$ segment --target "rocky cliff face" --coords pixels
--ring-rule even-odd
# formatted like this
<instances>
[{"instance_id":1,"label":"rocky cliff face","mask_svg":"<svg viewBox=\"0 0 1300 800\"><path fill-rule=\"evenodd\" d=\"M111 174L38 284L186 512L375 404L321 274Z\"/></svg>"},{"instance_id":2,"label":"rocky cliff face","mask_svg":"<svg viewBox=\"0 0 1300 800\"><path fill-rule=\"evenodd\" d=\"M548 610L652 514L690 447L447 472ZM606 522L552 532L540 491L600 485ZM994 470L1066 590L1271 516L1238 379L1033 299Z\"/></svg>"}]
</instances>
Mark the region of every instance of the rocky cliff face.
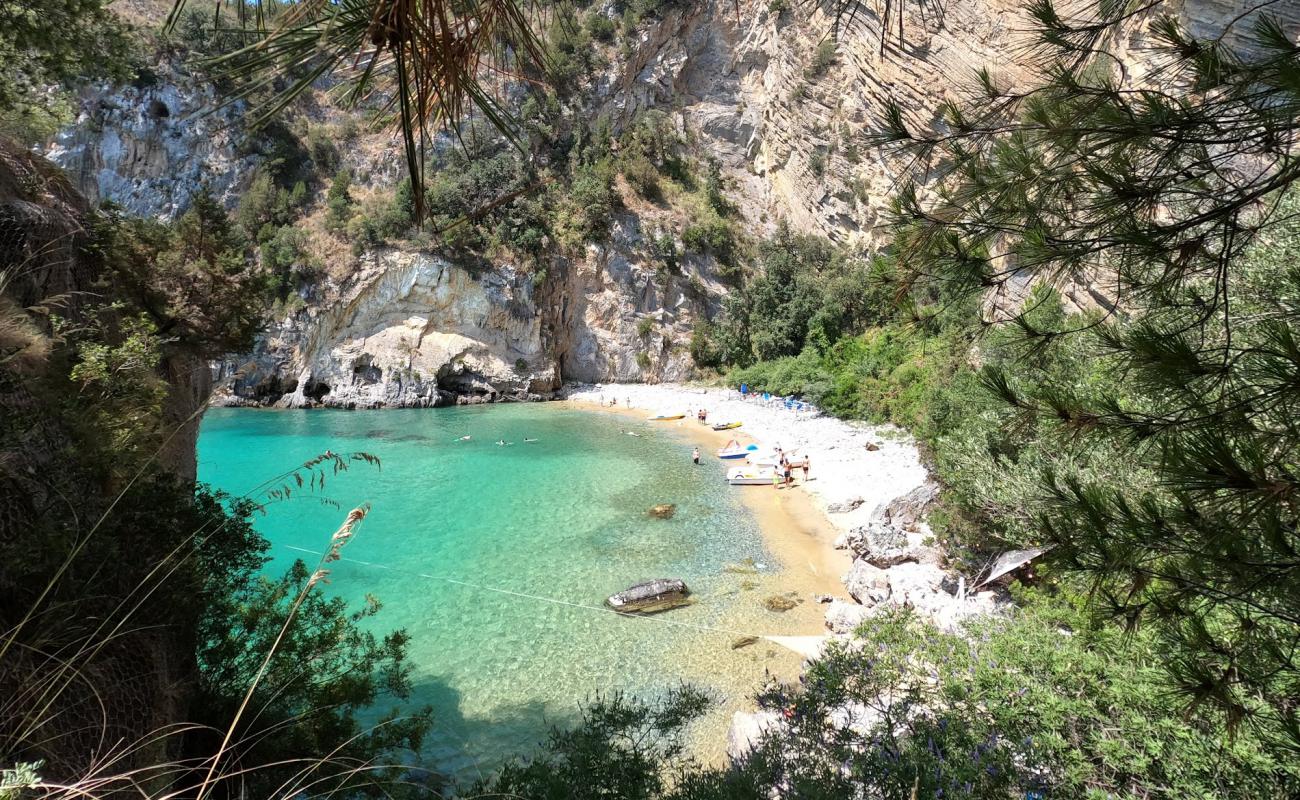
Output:
<instances>
[{"instance_id":1,"label":"rocky cliff face","mask_svg":"<svg viewBox=\"0 0 1300 800\"><path fill-rule=\"evenodd\" d=\"M912 130L938 132L944 129L937 110L943 100L968 101L977 69L987 68L1002 87L1024 87L1033 77L1026 67L1025 31L1030 27L1023 0L964 0L958 3L850 3L838 24L829 6L793 3L784 12L774 12L768 0L715 0L688 5L647 28L618 75L603 86L603 108L626 119L649 107L672 109L724 167L750 223L770 226L782 218L798 229L871 248L887 240L882 217L900 181L909 176L924 183L928 169L910 156L892 155L868 144L869 134L881 130L881 110L887 97L897 102ZM1236 47L1246 47L1255 16L1262 11L1278 18L1293 41L1300 32L1300 3L1261 5L1251 0L1186 0L1164 4L1155 13L1170 13L1195 37L1218 37L1230 20L1238 20L1224 40ZM1132 84L1146 77L1138 62L1151 59L1149 27L1156 14L1134 16L1109 46Z\"/></svg>"},{"instance_id":2,"label":"rocky cliff face","mask_svg":"<svg viewBox=\"0 0 1300 800\"><path fill-rule=\"evenodd\" d=\"M690 259L682 268L688 280L665 281L648 258L639 215L619 213L607 244L589 247L582 259L554 259L544 280L507 263L476 273L426 253L387 249L365 254L361 270L341 285L321 285L302 309L273 324L250 357L227 360L218 366L218 404L361 408L440 405L549 398L563 381L680 380L693 369L686 346L695 317L725 291L713 273L711 259ZM700 286L700 297L682 285Z\"/></svg>"},{"instance_id":3,"label":"rocky cliff face","mask_svg":"<svg viewBox=\"0 0 1300 800\"><path fill-rule=\"evenodd\" d=\"M232 205L246 184L258 156L241 151L243 110L237 105L225 106L210 84L187 73L181 65L165 62L157 64L158 81L149 85L84 91L77 123L61 133L44 155L65 170L92 203L111 200L134 215L170 219L187 209L190 196L203 186L228 205Z\"/></svg>"},{"instance_id":4,"label":"rocky cliff face","mask_svg":"<svg viewBox=\"0 0 1300 800\"><path fill-rule=\"evenodd\" d=\"M351 408L445 405L459 400L484 401L506 398L531 399L551 392L560 380L545 344L532 278L507 265L477 276L438 257L386 249L364 255L362 269L327 302L311 304L272 327L250 359L224 363L221 377L231 380L227 403L249 402L300 408L318 404Z\"/></svg>"},{"instance_id":5,"label":"rocky cliff face","mask_svg":"<svg viewBox=\"0 0 1300 800\"><path fill-rule=\"evenodd\" d=\"M939 130L938 104L958 96L978 68L988 67L1003 86L1019 86L1029 79L1017 63L1027 25L1021 0L973 0L941 6L896 2L887 20L874 5L860 4L839 24L821 8L803 5L777 13L766 0L714 0L684 5L643 26L631 46L592 82L591 110L625 124L647 108L667 110L697 149L720 163L749 231L758 234L785 219L795 228L868 248L885 241L882 215L900 179L926 176L918 164L868 146L886 96L898 102L914 130ZM315 287L304 309L275 324L251 356L221 366L226 401L338 406L419 405L545 395L565 380L681 380L692 372L687 346L694 320L715 311L725 290L710 259L687 259L682 274L665 279L648 253L645 230L682 228L683 219L662 219L662 210L634 207L617 217L610 240L570 259L555 257L537 286L511 263L499 263L477 276L422 252L368 252L352 276ZM211 88L173 68L159 68L160 83L87 96L79 124L62 135L49 153L93 199L110 199L139 214L174 217L201 184L233 204L258 158L242 153L236 109L204 116L218 101ZM371 190L386 191L397 178L398 143L375 138L343 156ZM1168 5L1196 35L1214 31L1251 7L1247 0L1187 0ZM1113 45L1122 62L1148 45L1149 18L1138 17ZM1085 277L1065 293L1081 307L1107 303L1105 292ZM1014 305L1029 286L1013 285L992 306ZM1272 7L1295 29L1300 5ZM616 16L612 2L599 12Z\"/></svg>"}]
</instances>

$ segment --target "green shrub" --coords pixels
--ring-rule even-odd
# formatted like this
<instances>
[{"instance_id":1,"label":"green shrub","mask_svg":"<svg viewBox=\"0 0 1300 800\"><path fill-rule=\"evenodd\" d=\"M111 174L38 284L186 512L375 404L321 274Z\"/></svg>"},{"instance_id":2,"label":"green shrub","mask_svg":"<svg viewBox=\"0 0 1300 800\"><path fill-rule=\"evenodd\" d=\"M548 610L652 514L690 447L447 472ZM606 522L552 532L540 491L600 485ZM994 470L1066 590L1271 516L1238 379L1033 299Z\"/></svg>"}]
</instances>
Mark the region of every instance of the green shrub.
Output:
<instances>
[{"instance_id":1,"label":"green shrub","mask_svg":"<svg viewBox=\"0 0 1300 800\"><path fill-rule=\"evenodd\" d=\"M824 39L819 43L803 76L808 80L815 80L823 76L835 62L837 45L835 39Z\"/></svg>"},{"instance_id":2,"label":"green shrub","mask_svg":"<svg viewBox=\"0 0 1300 800\"><path fill-rule=\"evenodd\" d=\"M334 232L342 232L351 216L353 200L350 190L352 179L351 169L340 169L335 176L326 194L326 203L327 211L325 223L327 228Z\"/></svg>"},{"instance_id":3,"label":"green shrub","mask_svg":"<svg viewBox=\"0 0 1300 800\"><path fill-rule=\"evenodd\" d=\"M319 124L307 126L306 137L306 147L316 175L330 174L338 171L340 164L340 155L334 137L340 133L335 127Z\"/></svg>"},{"instance_id":4,"label":"green shrub","mask_svg":"<svg viewBox=\"0 0 1300 800\"><path fill-rule=\"evenodd\" d=\"M686 249L693 252L712 255L722 263L731 263L735 253L735 243L731 225L711 208L682 230L682 241Z\"/></svg>"},{"instance_id":5,"label":"green shrub","mask_svg":"<svg viewBox=\"0 0 1300 800\"><path fill-rule=\"evenodd\" d=\"M643 339L648 338L654 328L654 319L647 317L640 319L637 325L637 335Z\"/></svg>"},{"instance_id":6,"label":"green shrub","mask_svg":"<svg viewBox=\"0 0 1300 800\"><path fill-rule=\"evenodd\" d=\"M809 156L808 162L809 168L813 175L819 179L823 177L826 170L828 157L826 152L819 148L813 151Z\"/></svg>"},{"instance_id":7,"label":"green shrub","mask_svg":"<svg viewBox=\"0 0 1300 800\"><path fill-rule=\"evenodd\" d=\"M584 24L587 35L592 39L606 43L612 42L617 29L616 22L598 11L594 11L586 17Z\"/></svg>"},{"instance_id":8,"label":"green shrub","mask_svg":"<svg viewBox=\"0 0 1300 800\"><path fill-rule=\"evenodd\" d=\"M649 369L651 365L651 360L649 354L643 351L638 351L635 357L635 361L639 368L643 370Z\"/></svg>"},{"instance_id":9,"label":"green shrub","mask_svg":"<svg viewBox=\"0 0 1300 800\"><path fill-rule=\"evenodd\" d=\"M640 196L648 200L657 201L661 199L662 194L659 182L659 173L655 166L645 156L635 156L622 160L621 165L621 172L631 188Z\"/></svg>"},{"instance_id":10,"label":"green shrub","mask_svg":"<svg viewBox=\"0 0 1300 800\"><path fill-rule=\"evenodd\" d=\"M612 216L619 204L613 185L613 165L608 159L593 164L582 166L577 169L565 200L566 212L567 242L571 247L590 241L599 241L607 234Z\"/></svg>"},{"instance_id":11,"label":"green shrub","mask_svg":"<svg viewBox=\"0 0 1300 800\"><path fill-rule=\"evenodd\" d=\"M700 368L720 368L723 364L724 353L714 340L715 331L713 325L707 321L700 321L694 326L689 344L689 351L693 361Z\"/></svg>"}]
</instances>

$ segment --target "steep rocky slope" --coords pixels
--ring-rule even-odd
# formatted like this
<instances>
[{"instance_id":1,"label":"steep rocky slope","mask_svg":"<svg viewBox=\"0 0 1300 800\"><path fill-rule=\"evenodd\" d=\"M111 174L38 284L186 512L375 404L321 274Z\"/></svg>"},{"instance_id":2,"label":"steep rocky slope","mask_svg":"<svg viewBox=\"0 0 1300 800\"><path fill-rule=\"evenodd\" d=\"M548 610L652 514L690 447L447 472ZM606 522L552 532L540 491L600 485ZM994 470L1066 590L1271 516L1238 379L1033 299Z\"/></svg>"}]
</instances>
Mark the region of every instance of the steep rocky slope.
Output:
<instances>
[{"instance_id":1,"label":"steep rocky slope","mask_svg":"<svg viewBox=\"0 0 1300 800\"><path fill-rule=\"evenodd\" d=\"M596 73L576 114L607 114L618 130L651 107L667 112L698 153L720 164L747 232L758 236L784 219L795 228L870 249L886 240L881 218L903 176L926 177L925 165L868 146L886 96L894 98L915 130L939 130L937 107L973 83L976 68L988 67L1002 86L1024 86L1024 12L1020 0L975 0L949 4L898 3L887 21L875 5L858 3L838 27L825 7L797 4L781 12L766 0L714 1L676 5L639 27L634 40L608 49L609 65ZM710 258L690 258L679 280L659 281L647 241L651 227L679 232L690 220L680 212L628 204L607 241L576 255L554 256L537 286L508 258L474 275L421 251L371 251L303 294L307 306L276 322L250 358L237 357L220 368L230 402L356 406L413 405L546 395L565 380L678 380L692 373L686 346L697 318L715 313L725 289ZM214 100L211 88L175 69L159 69L159 83L88 95L79 125L63 134L49 154L94 198L113 200L140 214L173 217L201 184L234 204L259 159L240 144L237 108L201 116ZM343 155L370 192L390 192L400 176L400 147L390 134L370 134ZM1188 0L1170 6L1193 33L1205 34L1252 7L1246 0ZM1126 66L1151 45L1146 17L1135 17L1112 48ZM1064 291L1080 307L1108 301L1085 277ZM1272 7L1293 30L1300 16L1295 3ZM1012 281L1001 304L1013 304L1026 287ZM616 5L607 1L593 12L618 17ZM338 111L318 106L313 113L338 117Z\"/></svg>"}]
</instances>

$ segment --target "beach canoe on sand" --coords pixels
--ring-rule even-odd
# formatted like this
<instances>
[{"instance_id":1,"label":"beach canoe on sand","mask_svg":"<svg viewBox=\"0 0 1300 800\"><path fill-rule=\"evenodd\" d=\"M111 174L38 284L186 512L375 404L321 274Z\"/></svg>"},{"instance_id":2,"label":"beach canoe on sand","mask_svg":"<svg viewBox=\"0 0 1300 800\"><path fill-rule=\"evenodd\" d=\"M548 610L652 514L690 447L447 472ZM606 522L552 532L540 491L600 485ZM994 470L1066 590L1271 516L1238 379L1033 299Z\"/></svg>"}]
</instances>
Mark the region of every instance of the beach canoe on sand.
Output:
<instances>
[{"instance_id":1,"label":"beach canoe on sand","mask_svg":"<svg viewBox=\"0 0 1300 800\"><path fill-rule=\"evenodd\" d=\"M660 414L648 418L649 421L666 421L679 420L684 418L686 414L678 414L674 415L664 414Z\"/></svg>"},{"instance_id":2,"label":"beach canoe on sand","mask_svg":"<svg viewBox=\"0 0 1300 800\"><path fill-rule=\"evenodd\" d=\"M648 614L667 610L688 604L689 591L685 583L679 579L660 578L632 586L607 598L606 603L613 610L624 613L637 613Z\"/></svg>"},{"instance_id":3,"label":"beach canoe on sand","mask_svg":"<svg viewBox=\"0 0 1300 800\"><path fill-rule=\"evenodd\" d=\"M774 469L770 467L762 467L745 466L733 468L727 472L727 480L730 485L757 485L772 484Z\"/></svg>"},{"instance_id":4,"label":"beach canoe on sand","mask_svg":"<svg viewBox=\"0 0 1300 800\"><path fill-rule=\"evenodd\" d=\"M743 423L738 421L734 422L717 423L712 426L713 431L721 431L735 429L741 427Z\"/></svg>"},{"instance_id":5,"label":"beach canoe on sand","mask_svg":"<svg viewBox=\"0 0 1300 800\"><path fill-rule=\"evenodd\" d=\"M759 448L755 445L741 446L737 441L731 440L726 446L718 451L717 456L721 459L727 460L743 458Z\"/></svg>"}]
</instances>

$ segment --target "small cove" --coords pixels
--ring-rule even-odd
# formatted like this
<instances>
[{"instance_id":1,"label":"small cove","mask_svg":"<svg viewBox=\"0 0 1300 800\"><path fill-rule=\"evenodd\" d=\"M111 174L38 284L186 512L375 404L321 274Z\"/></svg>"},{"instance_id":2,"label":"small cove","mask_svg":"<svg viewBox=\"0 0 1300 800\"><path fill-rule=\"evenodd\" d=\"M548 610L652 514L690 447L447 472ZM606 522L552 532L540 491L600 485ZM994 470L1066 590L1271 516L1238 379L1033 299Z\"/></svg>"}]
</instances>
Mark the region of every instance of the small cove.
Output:
<instances>
[{"instance_id":1,"label":"small cove","mask_svg":"<svg viewBox=\"0 0 1300 800\"><path fill-rule=\"evenodd\" d=\"M719 759L730 713L747 708L767 673L794 675L800 657L767 642L732 650L738 633L807 633L816 610L805 606L783 615L762 608L762 598L783 589L778 562L765 546L756 519L722 478L725 467L710 456L697 468L690 463L691 443L681 429L549 404L362 412L214 409L206 415L199 441L199 479L237 495L325 450L370 452L382 460L381 470L361 465L328 480L325 492L342 510L304 496L271 505L255 524L272 543L267 573L279 573L303 553L292 548L320 551L348 508L369 501L373 509L344 555L380 566L337 562L328 590L358 604L370 593L385 605L373 622L376 632L404 627L412 636L409 653L415 687L410 703L434 705L436 721L423 753L432 767L467 780L526 750L544 735L547 725L572 723L582 702L598 693L621 691L649 698L685 681L710 691L720 704L696 729L697 751L705 759ZM699 601L654 619L627 619L594 609L608 594L652 577L683 577ZM672 520L651 519L646 510L663 501L679 506ZM452 578L470 586L421 577L421 573ZM756 573L736 566L748 563L762 565Z\"/></svg>"}]
</instances>

